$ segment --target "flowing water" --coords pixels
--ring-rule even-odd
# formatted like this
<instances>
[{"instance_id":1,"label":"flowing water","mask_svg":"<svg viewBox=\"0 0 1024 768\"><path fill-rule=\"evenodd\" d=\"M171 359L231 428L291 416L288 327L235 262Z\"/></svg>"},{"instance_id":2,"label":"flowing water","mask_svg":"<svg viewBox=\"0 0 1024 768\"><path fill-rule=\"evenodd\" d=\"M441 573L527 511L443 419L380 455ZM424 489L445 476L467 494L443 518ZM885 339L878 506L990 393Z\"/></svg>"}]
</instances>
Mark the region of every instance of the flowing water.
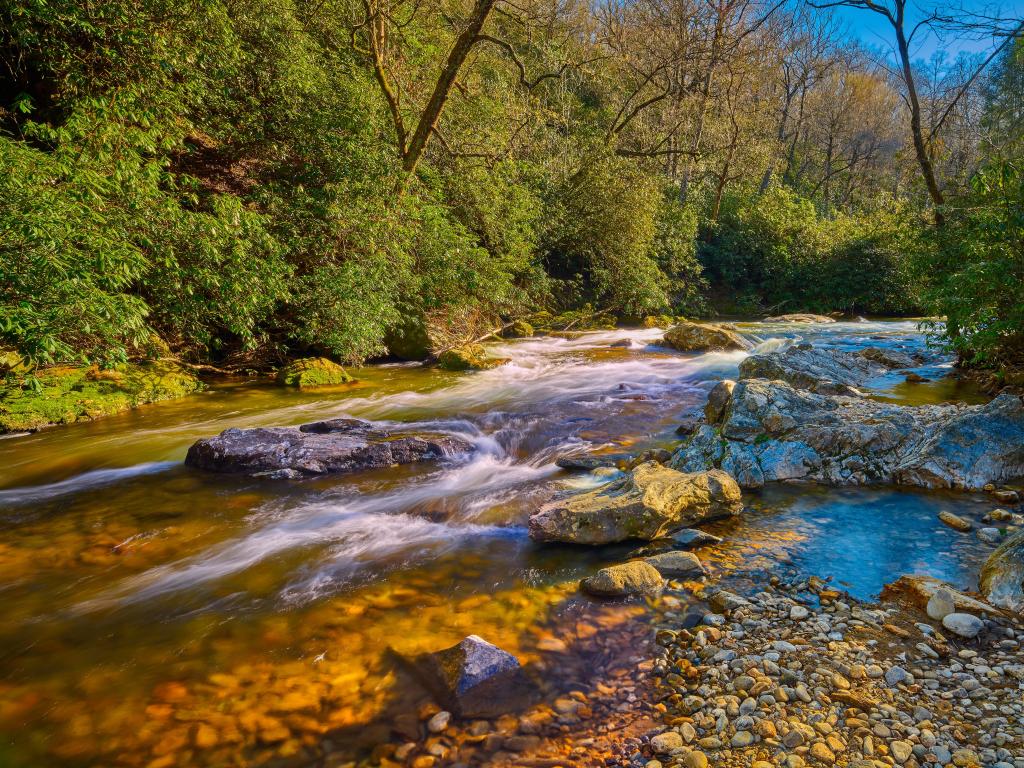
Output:
<instances>
[{"instance_id":1,"label":"flowing water","mask_svg":"<svg viewBox=\"0 0 1024 768\"><path fill-rule=\"evenodd\" d=\"M592 487L608 479L565 473L553 464L560 455L598 451L622 455L673 444L679 414L701 404L714 381L733 375L745 352L682 355L653 345L663 332L652 329L588 333L574 339L536 338L493 345L491 352L512 361L492 371L456 375L414 365L374 366L356 372L360 383L326 392L293 392L255 383L215 387L206 393L100 420L0 441L0 766L130 766L307 765L328 746L353 754L387 736L389 720L418 701L423 692L407 688L389 652L436 650L475 632L529 661L565 647L558 620L587 602L575 595L578 578L631 552L628 546L592 550L531 545L524 525L530 513L557 489ZM990 508L978 497L863 489L835 491L789 487L749 495L750 510L741 520L711 525L726 543L701 552L716 573L761 568L831 576L854 596L869 597L902 572L928 573L972 587L981 551L934 519L940 508L977 518ZM473 455L463 460L299 482L212 475L180 466L190 442L232 426L295 424L342 415L459 434L475 444ZM802 338L846 349L875 345L919 350L925 343L913 322L864 322L807 326L742 324L766 351ZM906 404L978 398L949 379L911 386L895 375L873 382L874 396ZM942 363L915 369L934 380L946 372Z\"/></svg>"}]
</instances>

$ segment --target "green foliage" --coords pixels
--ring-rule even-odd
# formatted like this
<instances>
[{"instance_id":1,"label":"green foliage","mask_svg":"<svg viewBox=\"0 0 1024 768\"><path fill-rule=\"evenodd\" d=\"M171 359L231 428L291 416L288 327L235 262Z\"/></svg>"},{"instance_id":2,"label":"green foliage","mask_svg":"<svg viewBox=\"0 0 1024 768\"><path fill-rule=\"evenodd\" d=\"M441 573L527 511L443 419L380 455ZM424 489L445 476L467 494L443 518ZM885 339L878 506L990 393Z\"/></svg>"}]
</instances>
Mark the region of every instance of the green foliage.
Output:
<instances>
[{"instance_id":1,"label":"green foliage","mask_svg":"<svg viewBox=\"0 0 1024 768\"><path fill-rule=\"evenodd\" d=\"M929 297L936 312L946 317L945 336L966 361L991 366L1024 365L1024 197L1024 170L1019 163L995 163L981 170L972 180L971 193L948 208L946 226L933 233L934 247L924 260L923 268L934 281Z\"/></svg>"},{"instance_id":2,"label":"green foliage","mask_svg":"<svg viewBox=\"0 0 1024 768\"><path fill-rule=\"evenodd\" d=\"M663 196L657 217L655 234L651 247L651 256L667 279L667 289L673 312L684 315L701 315L707 310L705 295L707 283L702 274L703 268L697 257L698 216L695 207L681 205L678 201L678 191L673 187L669 187Z\"/></svg>"},{"instance_id":3,"label":"green foliage","mask_svg":"<svg viewBox=\"0 0 1024 768\"><path fill-rule=\"evenodd\" d=\"M636 317L669 306L668 280L653 257L660 195L656 182L622 159L598 155L584 159L581 168L549 190L548 204L549 218L544 235L545 261L550 273L559 280L563 303L574 304L587 299L614 308L621 314Z\"/></svg>"},{"instance_id":4,"label":"green foliage","mask_svg":"<svg viewBox=\"0 0 1024 768\"><path fill-rule=\"evenodd\" d=\"M837 213L831 217L820 216L811 201L784 187L772 187L763 194L730 196L725 202L720 220L712 226L699 254L711 281L739 296L754 294L768 307L820 312L841 311L880 314L905 314L919 307L911 257L917 248L920 226L906 207L893 201L884 209L858 214Z\"/></svg>"}]
</instances>

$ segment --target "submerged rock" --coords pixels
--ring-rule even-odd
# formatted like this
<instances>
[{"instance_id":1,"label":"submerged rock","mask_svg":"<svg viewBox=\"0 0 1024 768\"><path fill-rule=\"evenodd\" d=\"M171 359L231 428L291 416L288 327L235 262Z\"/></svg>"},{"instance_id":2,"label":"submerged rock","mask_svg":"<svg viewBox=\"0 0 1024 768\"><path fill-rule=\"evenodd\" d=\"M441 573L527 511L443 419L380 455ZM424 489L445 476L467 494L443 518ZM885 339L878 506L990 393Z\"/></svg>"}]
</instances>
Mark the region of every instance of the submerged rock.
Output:
<instances>
[{"instance_id":1,"label":"submerged rock","mask_svg":"<svg viewBox=\"0 0 1024 768\"><path fill-rule=\"evenodd\" d=\"M967 520L948 511L941 511L938 515L938 519L949 527L960 532L967 532L972 530L972 524Z\"/></svg>"},{"instance_id":2,"label":"submerged rock","mask_svg":"<svg viewBox=\"0 0 1024 768\"><path fill-rule=\"evenodd\" d=\"M589 594L601 597L654 596L660 595L663 588L662 574L653 566L643 561L633 561L631 562L602 568L591 576L581 581L581 588Z\"/></svg>"},{"instance_id":3,"label":"submerged rock","mask_svg":"<svg viewBox=\"0 0 1024 768\"><path fill-rule=\"evenodd\" d=\"M674 326L667 331L663 339L663 344L679 351L703 351L736 350L750 349L752 344L735 331L722 326L684 321Z\"/></svg>"},{"instance_id":4,"label":"submerged rock","mask_svg":"<svg viewBox=\"0 0 1024 768\"><path fill-rule=\"evenodd\" d=\"M681 473L652 461L638 466L622 478L595 490L565 496L545 504L529 519L529 535L535 541L601 544L636 539L650 540L661 537L676 529L693 525L708 519L739 514L742 507L740 489L727 473L718 470L694 473Z\"/></svg>"},{"instance_id":5,"label":"submerged rock","mask_svg":"<svg viewBox=\"0 0 1024 768\"><path fill-rule=\"evenodd\" d=\"M1024 530L1017 532L1008 538L988 557L982 569L980 577L980 588L982 593L992 604L1024 615Z\"/></svg>"},{"instance_id":6,"label":"submerged rock","mask_svg":"<svg viewBox=\"0 0 1024 768\"><path fill-rule=\"evenodd\" d=\"M1007 393L984 405L899 406L857 397L833 396L807 391L782 381L740 380L728 402L719 428L704 424L674 455L670 466L688 473L720 468L733 475L742 487L758 487L770 481L799 480L835 485L886 483L931 488L979 489L989 483L1001 483L1024 476L1024 401Z\"/></svg>"},{"instance_id":7,"label":"submerged rock","mask_svg":"<svg viewBox=\"0 0 1024 768\"><path fill-rule=\"evenodd\" d=\"M442 434L418 434L394 436L385 431L373 429L369 423L353 419L336 419L292 427L280 427L245 429L230 428L215 437L199 440L190 447L185 460L187 466L223 473L240 473L278 478L289 478L350 472L437 459L470 452L473 446L462 439Z\"/></svg>"},{"instance_id":8,"label":"submerged rock","mask_svg":"<svg viewBox=\"0 0 1024 768\"><path fill-rule=\"evenodd\" d=\"M353 378L340 366L325 357L299 359L280 369L277 374L277 381L279 385L300 388L305 388L346 384L352 382Z\"/></svg>"},{"instance_id":9,"label":"submerged rock","mask_svg":"<svg viewBox=\"0 0 1024 768\"><path fill-rule=\"evenodd\" d=\"M476 635L470 635L453 647L405 660L442 706L463 718L489 718L504 715L527 704L534 692L517 659L507 652Z\"/></svg>"},{"instance_id":10,"label":"submerged rock","mask_svg":"<svg viewBox=\"0 0 1024 768\"><path fill-rule=\"evenodd\" d=\"M611 456L563 456L556 459L555 463L560 468L573 471L592 471L599 468L616 468L616 461Z\"/></svg>"},{"instance_id":11,"label":"submerged rock","mask_svg":"<svg viewBox=\"0 0 1024 768\"><path fill-rule=\"evenodd\" d=\"M470 344L443 351L438 357L438 366L443 369L451 371L463 371L486 370L497 367L510 361L506 358L493 358L488 356L484 347L479 344Z\"/></svg>"}]
</instances>

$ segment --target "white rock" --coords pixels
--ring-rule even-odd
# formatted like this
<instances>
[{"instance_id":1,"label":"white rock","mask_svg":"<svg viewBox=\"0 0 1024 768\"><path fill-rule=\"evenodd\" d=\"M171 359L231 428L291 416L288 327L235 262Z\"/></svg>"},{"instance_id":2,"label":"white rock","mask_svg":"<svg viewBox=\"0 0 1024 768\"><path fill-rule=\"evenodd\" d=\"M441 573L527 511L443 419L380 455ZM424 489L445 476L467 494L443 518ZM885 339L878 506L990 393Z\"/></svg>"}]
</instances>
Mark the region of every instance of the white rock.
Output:
<instances>
[{"instance_id":1,"label":"white rock","mask_svg":"<svg viewBox=\"0 0 1024 768\"><path fill-rule=\"evenodd\" d=\"M926 610L928 616L934 620L941 621L946 616L955 612L955 597L948 589L939 587L934 593L927 603Z\"/></svg>"},{"instance_id":2,"label":"white rock","mask_svg":"<svg viewBox=\"0 0 1024 768\"><path fill-rule=\"evenodd\" d=\"M962 613L950 613L943 618L942 622L944 627L948 630L961 637L969 639L976 637L984 628L984 622L980 619L970 614Z\"/></svg>"}]
</instances>

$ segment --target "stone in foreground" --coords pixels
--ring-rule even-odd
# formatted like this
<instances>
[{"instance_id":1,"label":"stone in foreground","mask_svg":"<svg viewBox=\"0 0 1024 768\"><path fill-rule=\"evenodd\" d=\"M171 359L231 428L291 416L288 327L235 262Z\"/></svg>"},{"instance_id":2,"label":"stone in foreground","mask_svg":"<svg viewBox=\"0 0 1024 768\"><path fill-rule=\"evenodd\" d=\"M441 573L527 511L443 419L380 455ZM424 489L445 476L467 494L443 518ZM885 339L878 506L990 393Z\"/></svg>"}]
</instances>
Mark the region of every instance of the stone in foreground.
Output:
<instances>
[{"instance_id":1,"label":"stone in foreground","mask_svg":"<svg viewBox=\"0 0 1024 768\"><path fill-rule=\"evenodd\" d=\"M980 577L980 588L982 593L992 604L1024 615L1024 529L1007 538L987 559L982 569Z\"/></svg>"},{"instance_id":2,"label":"stone in foreground","mask_svg":"<svg viewBox=\"0 0 1024 768\"><path fill-rule=\"evenodd\" d=\"M529 534L534 541L588 544L604 544L635 539L650 540L662 537L677 529L691 526L709 519L739 514L742 508L740 488L728 474L719 470L693 473L678 472L652 461L639 465L624 477L592 491L569 495L544 504L529 520Z\"/></svg>"},{"instance_id":3,"label":"stone in foreground","mask_svg":"<svg viewBox=\"0 0 1024 768\"><path fill-rule=\"evenodd\" d=\"M185 460L185 465L214 472L242 474L287 479L352 472L444 458L471 452L473 446L462 439L442 434L417 434L398 436L373 428L371 424L353 419L335 419L294 427L280 427L245 429L231 428L214 437L200 440L191 446Z\"/></svg>"},{"instance_id":4,"label":"stone in foreground","mask_svg":"<svg viewBox=\"0 0 1024 768\"><path fill-rule=\"evenodd\" d=\"M582 590L591 595L602 597L659 596L663 588L662 576L656 568L644 561L632 561L632 562L611 566L601 569L591 576L581 581Z\"/></svg>"},{"instance_id":5,"label":"stone in foreground","mask_svg":"<svg viewBox=\"0 0 1024 768\"><path fill-rule=\"evenodd\" d=\"M303 389L313 387L339 385L352 382L353 378L339 365L326 358L306 358L295 361L279 370L277 376L277 381L280 385Z\"/></svg>"},{"instance_id":6,"label":"stone in foreground","mask_svg":"<svg viewBox=\"0 0 1024 768\"><path fill-rule=\"evenodd\" d=\"M732 329L717 325L689 322L681 322L668 330L663 339L663 344L679 351L705 351L738 350L750 349L753 345Z\"/></svg>"},{"instance_id":7,"label":"stone in foreground","mask_svg":"<svg viewBox=\"0 0 1024 768\"><path fill-rule=\"evenodd\" d=\"M926 612L930 602L938 596L940 601L945 604L944 610L951 602L952 606L949 612L962 612L984 613L1000 615L1001 611L993 606L964 594L951 586L933 577L921 575L903 575L895 581L884 586L881 595L882 601L892 601L903 602ZM935 612L942 613L936 605Z\"/></svg>"},{"instance_id":8,"label":"stone in foreground","mask_svg":"<svg viewBox=\"0 0 1024 768\"><path fill-rule=\"evenodd\" d=\"M453 647L407 659L413 671L443 707L464 718L489 718L504 715L527 704L533 693L533 687L515 657L476 635L470 635Z\"/></svg>"}]
</instances>

